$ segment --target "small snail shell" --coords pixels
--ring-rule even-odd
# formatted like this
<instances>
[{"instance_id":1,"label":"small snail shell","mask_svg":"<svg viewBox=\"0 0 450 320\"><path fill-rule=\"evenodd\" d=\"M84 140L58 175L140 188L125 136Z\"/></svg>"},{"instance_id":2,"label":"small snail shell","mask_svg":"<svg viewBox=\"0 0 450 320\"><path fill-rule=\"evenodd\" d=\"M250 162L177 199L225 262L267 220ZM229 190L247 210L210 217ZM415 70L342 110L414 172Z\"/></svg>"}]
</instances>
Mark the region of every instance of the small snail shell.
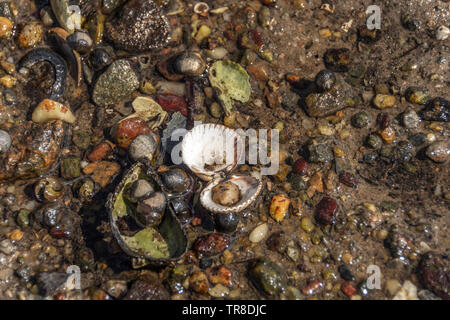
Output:
<instances>
[{"instance_id":1,"label":"small snail shell","mask_svg":"<svg viewBox=\"0 0 450 320\"><path fill-rule=\"evenodd\" d=\"M127 191L125 195L127 199L128 200L133 203L137 203L140 199L143 199L149 197L155 190L154 191L154 186L148 181L144 179L141 179L134 181Z\"/></svg>"},{"instance_id":2,"label":"small snail shell","mask_svg":"<svg viewBox=\"0 0 450 320\"><path fill-rule=\"evenodd\" d=\"M185 171L180 168L173 168L163 173L161 178L165 187L169 192L174 193L181 193L186 191L191 185L192 181L189 176Z\"/></svg>"},{"instance_id":3,"label":"small snail shell","mask_svg":"<svg viewBox=\"0 0 450 320\"><path fill-rule=\"evenodd\" d=\"M12 141L11 137L10 137L9 133L3 130L0 130L0 153L4 153L8 151L11 145Z\"/></svg>"},{"instance_id":4,"label":"small snail shell","mask_svg":"<svg viewBox=\"0 0 450 320\"><path fill-rule=\"evenodd\" d=\"M237 203L240 199L240 191L237 185L230 181L226 181L219 184L212 188L212 200L217 203L223 206L232 206Z\"/></svg>"},{"instance_id":5,"label":"small snail shell","mask_svg":"<svg viewBox=\"0 0 450 320\"><path fill-rule=\"evenodd\" d=\"M135 161L136 161L142 158L147 158L151 161L156 152L158 143L154 136L151 134L140 134L130 143L129 148L129 156Z\"/></svg>"},{"instance_id":6,"label":"small snail shell","mask_svg":"<svg viewBox=\"0 0 450 320\"><path fill-rule=\"evenodd\" d=\"M199 53L195 52L189 52L189 51L182 54L175 59L173 67L175 72L179 74L182 74L186 76L197 76L203 73L206 67L205 62Z\"/></svg>"},{"instance_id":7,"label":"small snail shell","mask_svg":"<svg viewBox=\"0 0 450 320\"><path fill-rule=\"evenodd\" d=\"M59 179L53 177L50 177L39 180L35 186L34 189L35 196L38 201L53 201L63 196L63 191L64 187Z\"/></svg>"},{"instance_id":8,"label":"small snail shell","mask_svg":"<svg viewBox=\"0 0 450 320\"><path fill-rule=\"evenodd\" d=\"M160 224L164 215L164 211L166 206L166 199L165 195L161 192L155 192L147 198L138 202L136 213L136 217L137 221L144 226L156 226Z\"/></svg>"}]
</instances>

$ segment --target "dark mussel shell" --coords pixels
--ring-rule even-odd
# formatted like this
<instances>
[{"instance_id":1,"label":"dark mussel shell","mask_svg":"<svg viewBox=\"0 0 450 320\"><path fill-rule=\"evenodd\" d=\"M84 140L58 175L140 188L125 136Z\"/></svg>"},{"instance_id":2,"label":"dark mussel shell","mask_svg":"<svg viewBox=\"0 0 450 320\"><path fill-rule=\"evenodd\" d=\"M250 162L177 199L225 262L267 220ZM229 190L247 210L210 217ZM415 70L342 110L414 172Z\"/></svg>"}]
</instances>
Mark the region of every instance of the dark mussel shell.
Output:
<instances>
[{"instance_id":1,"label":"dark mussel shell","mask_svg":"<svg viewBox=\"0 0 450 320\"><path fill-rule=\"evenodd\" d=\"M134 204L128 202L124 197L124 193L127 187L135 181L139 179L147 179L152 180L151 169L147 168L145 164L141 162L136 162L127 172L113 193L109 195L107 205L112 232L118 243L125 253L137 259L142 260L152 265L164 265L182 258L187 250L188 242L185 231L170 205L166 207L161 223L155 227L150 226L131 228L125 232L122 226L123 222L129 218L133 218L136 207Z\"/></svg>"}]
</instances>

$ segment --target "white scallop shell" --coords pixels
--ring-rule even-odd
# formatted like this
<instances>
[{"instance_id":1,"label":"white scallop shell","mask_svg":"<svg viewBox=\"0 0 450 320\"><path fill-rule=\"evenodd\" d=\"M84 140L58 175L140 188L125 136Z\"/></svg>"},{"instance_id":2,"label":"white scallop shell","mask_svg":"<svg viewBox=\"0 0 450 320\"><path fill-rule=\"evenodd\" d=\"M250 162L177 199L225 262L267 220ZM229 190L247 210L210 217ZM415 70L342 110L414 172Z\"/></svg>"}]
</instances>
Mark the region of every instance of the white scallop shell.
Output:
<instances>
[{"instance_id":1,"label":"white scallop shell","mask_svg":"<svg viewBox=\"0 0 450 320\"><path fill-rule=\"evenodd\" d=\"M238 175L233 175L224 179L215 179L206 185L206 186L200 195L200 201L203 207L213 213L220 213L241 212L255 201L262 189L262 181L252 176ZM225 181L229 181L237 185L240 191L241 198L239 202L230 207L221 205L213 201L212 196L212 189L218 184Z\"/></svg>"},{"instance_id":2,"label":"white scallop shell","mask_svg":"<svg viewBox=\"0 0 450 320\"><path fill-rule=\"evenodd\" d=\"M244 151L244 144L240 135L236 131L222 125L210 124L202 124L196 126L184 136L181 149L183 162L199 177L205 181L209 181L216 175L221 172L230 172L235 168Z\"/></svg>"}]
</instances>

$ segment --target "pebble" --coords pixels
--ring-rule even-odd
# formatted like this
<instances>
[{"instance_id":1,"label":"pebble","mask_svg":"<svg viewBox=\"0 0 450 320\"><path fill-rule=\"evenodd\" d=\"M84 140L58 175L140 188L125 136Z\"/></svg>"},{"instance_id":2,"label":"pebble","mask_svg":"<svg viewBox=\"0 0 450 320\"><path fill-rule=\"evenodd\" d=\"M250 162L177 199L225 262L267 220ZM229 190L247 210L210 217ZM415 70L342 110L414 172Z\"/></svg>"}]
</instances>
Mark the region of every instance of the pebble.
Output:
<instances>
[{"instance_id":1,"label":"pebble","mask_svg":"<svg viewBox=\"0 0 450 320\"><path fill-rule=\"evenodd\" d=\"M276 296L281 293L284 289L286 285L286 279L280 267L275 263L266 259L261 259L256 261L249 271L249 277L252 282L255 286L258 289L268 296Z\"/></svg>"},{"instance_id":2,"label":"pebble","mask_svg":"<svg viewBox=\"0 0 450 320\"><path fill-rule=\"evenodd\" d=\"M420 113L420 115L423 120L432 121L446 122L450 121L450 102L443 98L437 97L428 102L426 106Z\"/></svg>"},{"instance_id":3,"label":"pebble","mask_svg":"<svg viewBox=\"0 0 450 320\"><path fill-rule=\"evenodd\" d=\"M426 155L432 160L436 162L441 163L446 162L450 157L450 141L446 140L444 141L438 141L431 144L426 150Z\"/></svg>"},{"instance_id":4,"label":"pebble","mask_svg":"<svg viewBox=\"0 0 450 320\"><path fill-rule=\"evenodd\" d=\"M286 195L282 194L278 194L273 197L271 202L269 211L271 216L275 221L280 222L287 216L288 211L290 203L290 200Z\"/></svg>"},{"instance_id":5,"label":"pebble","mask_svg":"<svg viewBox=\"0 0 450 320\"><path fill-rule=\"evenodd\" d=\"M264 223L253 229L249 236L249 240L253 243L257 243L263 240L266 236L268 232L268 227L267 223Z\"/></svg>"},{"instance_id":6,"label":"pebble","mask_svg":"<svg viewBox=\"0 0 450 320\"><path fill-rule=\"evenodd\" d=\"M205 273L200 271L195 271L189 278L189 285L190 289L197 293L204 294L208 292L209 288L209 284L208 279Z\"/></svg>"},{"instance_id":7,"label":"pebble","mask_svg":"<svg viewBox=\"0 0 450 320\"><path fill-rule=\"evenodd\" d=\"M371 122L371 118L369 114L368 113L364 111L360 111L352 116L351 121L352 125L357 128L363 128L369 126Z\"/></svg>"},{"instance_id":8,"label":"pebble","mask_svg":"<svg viewBox=\"0 0 450 320\"><path fill-rule=\"evenodd\" d=\"M221 284L217 284L212 288L209 289L208 292L212 297L219 298L228 296L230 292L229 289Z\"/></svg>"},{"instance_id":9,"label":"pebble","mask_svg":"<svg viewBox=\"0 0 450 320\"><path fill-rule=\"evenodd\" d=\"M443 25L442 25L438 27L436 31L436 39L442 41L442 40L446 40L449 36L450 32L450 29L447 27Z\"/></svg>"},{"instance_id":10,"label":"pebble","mask_svg":"<svg viewBox=\"0 0 450 320\"><path fill-rule=\"evenodd\" d=\"M94 86L92 97L93 101L99 106L105 107L109 105L113 105L130 96L132 92L139 88L139 81L136 74L127 60L122 59L114 61L105 72L100 75Z\"/></svg>"},{"instance_id":11,"label":"pebble","mask_svg":"<svg viewBox=\"0 0 450 320\"><path fill-rule=\"evenodd\" d=\"M406 280L403 285L397 292L393 298L393 300L418 300L417 292L417 288L411 281L407 280Z\"/></svg>"},{"instance_id":12,"label":"pebble","mask_svg":"<svg viewBox=\"0 0 450 320\"><path fill-rule=\"evenodd\" d=\"M387 279L385 285L386 289L391 296L394 296L400 289L402 287L399 281L395 279Z\"/></svg>"},{"instance_id":13,"label":"pebble","mask_svg":"<svg viewBox=\"0 0 450 320\"><path fill-rule=\"evenodd\" d=\"M301 220L301 227L305 232L310 233L315 229L315 226L312 220L308 217L303 217Z\"/></svg>"},{"instance_id":14,"label":"pebble","mask_svg":"<svg viewBox=\"0 0 450 320\"><path fill-rule=\"evenodd\" d=\"M14 251L14 246L10 239L5 239L0 242L0 252L1 252L6 255L11 255Z\"/></svg>"},{"instance_id":15,"label":"pebble","mask_svg":"<svg viewBox=\"0 0 450 320\"><path fill-rule=\"evenodd\" d=\"M44 37L44 30L43 26L39 23L35 22L31 22L24 27L19 35L18 40L19 46L23 49L28 49L36 46L41 43Z\"/></svg>"},{"instance_id":16,"label":"pebble","mask_svg":"<svg viewBox=\"0 0 450 320\"><path fill-rule=\"evenodd\" d=\"M23 238L23 234L24 235L22 231L18 229L16 229L11 232L6 234L7 237L12 241L19 241Z\"/></svg>"},{"instance_id":17,"label":"pebble","mask_svg":"<svg viewBox=\"0 0 450 320\"><path fill-rule=\"evenodd\" d=\"M391 127L386 127L379 132L382 139L386 144L392 143L395 137L395 130Z\"/></svg>"},{"instance_id":18,"label":"pebble","mask_svg":"<svg viewBox=\"0 0 450 320\"><path fill-rule=\"evenodd\" d=\"M396 102L395 96L384 94L377 94L374 99L373 102L376 107L380 109L382 109L394 107L394 106Z\"/></svg>"},{"instance_id":19,"label":"pebble","mask_svg":"<svg viewBox=\"0 0 450 320\"><path fill-rule=\"evenodd\" d=\"M422 87L408 87L405 92L405 96L408 101L412 103L423 105L427 103L430 99L430 95L427 89Z\"/></svg>"},{"instance_id":20,"label":"pebble","mask_svg":"<svg viewBox=\"0 0 450 320\"><path fill-rule=\"evenodd\" d=\"M9 38L13 26L12 21L5 17L0 17L0 37L5 38Z\"/></svg>"},{"instance_id":21,"label":"pebble","mask_svg":"<svg viewBox=\"0 0 450 320\"><path fill-rule=\"evenodd\" d=\"M369 135L368 135L365 142L368 147L373 149L377 149L381 147L382 145L382 140L380 136L376 134L371 134Z\"/></svg>"},{"instance_id":22,"label":"pebble","mask_svg":"<svg viewBox=\"0 0 450 320\"><path fill-rule=\"evenodd\" d=\"M310 162L317 163L332 161L334 158L333 152L329 141L327 140L315 140L307 146L307 149L309 157L308 159Z\"/></svg>"},{"instance_id":23,"label":"pebble","mask_svg":"<svg viewBox=\"0 0 450 320\"><path fill-rule=\"evenodd\" d=\"M12 143L12 140L8 132L4 131L5 130L0 130L0 154L8 151Z\"/></svg>"},{"instance_id":24,"label":"pebble","mask_svg":"<svg viewBox=\"0 0 450 320\"><path fill-rule=\"evenodd\" d=\"M414 128L418 128L417 127L420 121L420 119L416 112L413 110L406 110L402 115L402 122L405 127L410 129Z\"/></svg>"}]
</instances>

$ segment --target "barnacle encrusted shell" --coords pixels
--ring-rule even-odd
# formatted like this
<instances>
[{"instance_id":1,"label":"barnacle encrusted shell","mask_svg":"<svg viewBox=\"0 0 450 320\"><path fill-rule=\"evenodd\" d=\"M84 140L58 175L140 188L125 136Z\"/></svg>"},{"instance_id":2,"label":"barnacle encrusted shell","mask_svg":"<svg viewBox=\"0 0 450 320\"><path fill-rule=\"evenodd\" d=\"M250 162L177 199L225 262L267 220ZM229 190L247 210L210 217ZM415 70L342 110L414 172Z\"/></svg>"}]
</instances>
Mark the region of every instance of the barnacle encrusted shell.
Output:
<instances>
[{"instance_id":1,"label":"barnacle encrusted shell","mask_svg":"<svg viewBox=\"0 0 450 320\"><path fill-rule=\"evenodd\" d=\"M243 156L244 146L242 138L236 131L221 125L209 124L196 125L190 132L188 132L184 137L181 148L183 161L197 176L206 181L210 181L216 175L220 172L231 172L236 166L239 160Z\"/></svg>"},{"instance_id":2,"label":"barnacle encrusted shell","mask_svg":"<svg viewBox=\"0 0 450 320\"><path fill-rule=\"evenodd\" d=\"M200 194L200 201L203 207L214 213L222 213L239 212L243 210L253 203L261 191L262 189L262 182L258 179L252 176L238 175L232 175L224 180L220 179L216 179L210 182ZM213 193L212 191L214 187L223 182L229 182L233 183L238 187L240 194L240 198L238 202L230 206L225 206L218 203L213 200Z\"/></svg>"},{"instance_id":3,"label":"barnacle encrusted shell","mask_svg":"<svg viewBox=\"0 0 450 320\"><path fill-rule=\"evenodd\" d=\"M154 2L150 0L131 0L125 4L123 8L117 14L112 20L107 22L105 26L106 30L106 37L115 44L118 48L130 51L136 51L140 52L163 47L167 45L170 37L170 26L167 18L162 14L159 6Z\"/></svg>"}]
</instances>

